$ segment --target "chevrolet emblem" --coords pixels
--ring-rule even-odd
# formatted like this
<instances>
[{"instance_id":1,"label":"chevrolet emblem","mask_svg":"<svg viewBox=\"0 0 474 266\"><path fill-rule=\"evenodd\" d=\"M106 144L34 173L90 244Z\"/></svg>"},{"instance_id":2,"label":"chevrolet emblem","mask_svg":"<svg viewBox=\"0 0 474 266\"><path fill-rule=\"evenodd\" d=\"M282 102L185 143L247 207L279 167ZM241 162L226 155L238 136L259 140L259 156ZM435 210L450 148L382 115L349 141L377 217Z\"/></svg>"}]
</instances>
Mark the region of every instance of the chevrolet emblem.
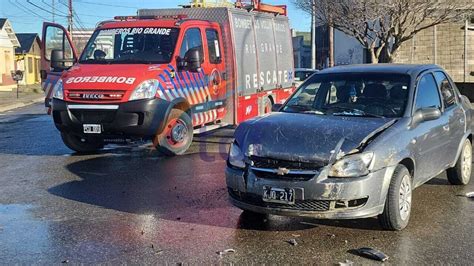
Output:
<instances>
[{"instance_id":1,"label":"chevrolet emblem","mask_svg":"<svg viewBox=\"0 0 474 266\"><path fill-rule=\"evenodd\" d=\"M287 174L291 171L289 169L280 167L277 169L277 175L278 175L282 176Z\"/></svg>"}]
</instances>

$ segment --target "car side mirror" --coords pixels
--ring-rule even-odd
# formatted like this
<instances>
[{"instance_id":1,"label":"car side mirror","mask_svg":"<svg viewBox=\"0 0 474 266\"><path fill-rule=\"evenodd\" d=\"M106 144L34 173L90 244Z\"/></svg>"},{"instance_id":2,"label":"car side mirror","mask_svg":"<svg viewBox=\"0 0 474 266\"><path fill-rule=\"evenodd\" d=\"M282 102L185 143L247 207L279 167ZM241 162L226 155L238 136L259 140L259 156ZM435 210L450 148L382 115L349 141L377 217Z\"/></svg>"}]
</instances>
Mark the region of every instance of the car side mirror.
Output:
<instances>
[{"instance_id":1,"label":"car side mirror","mask_svg":"<svg viewBox=\"0 0 474 266\"><path fill-rule=\"evenodd\" d=\"M201 53L201 49L200 47L196 47L191 49L186 52L183 60L185 64L184 68L189 71L194 72L198 72L201 67L202 57Z\"/></svg>"},{"instance_id":2,"label":"car side mirror","mask_svg":"<svg viewBox=\"0 0 474 266\"><path fill-rule=\"evenodd\" d=\"M426 108L418 109L415 113L413 117L413 120L414 124L418 124L422 122L436 120L440 118L441 116L441 112L438 108L430 107L428 108Z\"/></svg>"},{"instance_id":3,"label":"car side mirror","mask_svg":"<svg viewBox=\"0 0 474 266\"><path fill-rule=\"evenodd\" d=\"M273 104L271 110L273 112L277 112L282 108L283 104Z\"/></svg>"},{"instance_id":4,"label":"car side mirror","mask_svg":"<svg viewBox=\"0 0 474 266\"><path fill-rule=\"evenodd\" d=\"M61 71L66 69L69 67L66 67L66 61L64 57L64 52L61 50L57 49L53 49L51 52L51 68L52 68L56 71Z\"/></svg>"}]
</instances>

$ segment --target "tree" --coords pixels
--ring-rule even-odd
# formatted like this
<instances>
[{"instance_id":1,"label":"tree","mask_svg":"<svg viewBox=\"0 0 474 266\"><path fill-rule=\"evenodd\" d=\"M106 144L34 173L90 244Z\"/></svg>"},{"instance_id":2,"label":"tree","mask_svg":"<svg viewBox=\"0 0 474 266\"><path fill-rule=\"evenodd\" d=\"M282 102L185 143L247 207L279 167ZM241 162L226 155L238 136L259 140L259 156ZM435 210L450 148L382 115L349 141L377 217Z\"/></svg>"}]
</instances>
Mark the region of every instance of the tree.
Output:
<instances>
[{"instance_id":1,"label":"tree","mask_svg":"<svg viewBox=\"0 0 474 266\"><path fill-rule=\"evenodd\" d=\"M320 25L329 25L358 40L370 53L372 63L389 63L393 62L401 45L412 38L421 31L443 23L465 19L474 6L470 0L293 0L297 7L310 14L314 10L316 19Z\"/></svg>"}]
</instances>

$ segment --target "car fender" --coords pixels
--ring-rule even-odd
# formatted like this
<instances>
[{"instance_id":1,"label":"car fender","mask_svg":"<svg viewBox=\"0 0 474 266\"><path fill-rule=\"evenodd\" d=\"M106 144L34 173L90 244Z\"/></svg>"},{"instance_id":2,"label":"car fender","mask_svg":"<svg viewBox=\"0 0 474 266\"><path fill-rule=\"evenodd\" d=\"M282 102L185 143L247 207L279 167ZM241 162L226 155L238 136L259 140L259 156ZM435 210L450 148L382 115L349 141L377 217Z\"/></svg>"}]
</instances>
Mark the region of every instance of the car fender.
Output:
<instances>
[{"instance_id":1,"label":"car fender","mask_svg":"<svg viewBox=\"0 0 474 266\"><path fill-rule=\"evenodd\" d=\"M470 135L472 135L471 131L469 129L464 135L461 140L459 144L458 143L458 147L456 155L454 162L450 164L450 167L454 167L459 158L460 154L461 154L464 142Z\"/></svg>"}]
</instances>

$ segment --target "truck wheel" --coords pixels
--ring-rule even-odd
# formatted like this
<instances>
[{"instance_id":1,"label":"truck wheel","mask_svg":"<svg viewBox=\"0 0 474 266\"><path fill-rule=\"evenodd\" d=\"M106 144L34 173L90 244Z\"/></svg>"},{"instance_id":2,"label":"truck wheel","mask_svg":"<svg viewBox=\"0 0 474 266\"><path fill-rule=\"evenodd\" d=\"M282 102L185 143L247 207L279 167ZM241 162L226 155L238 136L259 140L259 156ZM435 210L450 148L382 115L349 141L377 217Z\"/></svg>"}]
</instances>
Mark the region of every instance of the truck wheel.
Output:
<instances>
[{"instance_id":1,"label":"truck wheel","mask_svg":"<svg viewBox=\"0 0 474 266\"><path fill-rule=\"evenodd\" d=\"M75 134L63 132L61 132L61 136L64 143L68 148L79 153L93 153L103 148L103 142L97 139L82 137Z\"/></svg>"},{"instance_id":2,"label":"truck wheel","mask_svg":"<svg viewBox=\"0 0 474 266\"><path fill-rule=\"evenodd\" d=\"M263 114L267 114L272 112L272 102L270 98L266 97L264 101L264 107Z\"/></svg>"},{"instance_id":3,"label":"truck wheel","mask_svg":"<svg viewBox=\"0 0 474 266\"><path fill-rule=\"evenodd\" d=\"M383 213L379 217L382 227L387 230L396 230L398 231L404 229L408 224L411 212L412 198L412 178L407 168L402 165L398 165L396 168L392 177L385 204Z\"/></svg>"},{"instance_id":4,"label":"truck wheel","mask_svg":"<svg viewBox=\"0 0 474 266\"><path fill-rule=\"evenodd\" d=\"M472 167L472 145L469 139L465 139L461 153L454 167L447 169L447 177L449 182L454 185L466 185L470 182Z\"/></svg>"},{"instance_id":5,"label":"truck wheel","mask_svg":"<svg viewBox=\"0 0 474 266\"><path fill-rule=\"evenodd\" d=\"M192 142L193 136L193 130L192 121L189 115L185 112L181 110L177 109L172 109L169 116L165 126L162 132L155 136L154 143L158 151L168 156L172 156L184 154L190 146Z\"/></svg>"}]
</instances>

